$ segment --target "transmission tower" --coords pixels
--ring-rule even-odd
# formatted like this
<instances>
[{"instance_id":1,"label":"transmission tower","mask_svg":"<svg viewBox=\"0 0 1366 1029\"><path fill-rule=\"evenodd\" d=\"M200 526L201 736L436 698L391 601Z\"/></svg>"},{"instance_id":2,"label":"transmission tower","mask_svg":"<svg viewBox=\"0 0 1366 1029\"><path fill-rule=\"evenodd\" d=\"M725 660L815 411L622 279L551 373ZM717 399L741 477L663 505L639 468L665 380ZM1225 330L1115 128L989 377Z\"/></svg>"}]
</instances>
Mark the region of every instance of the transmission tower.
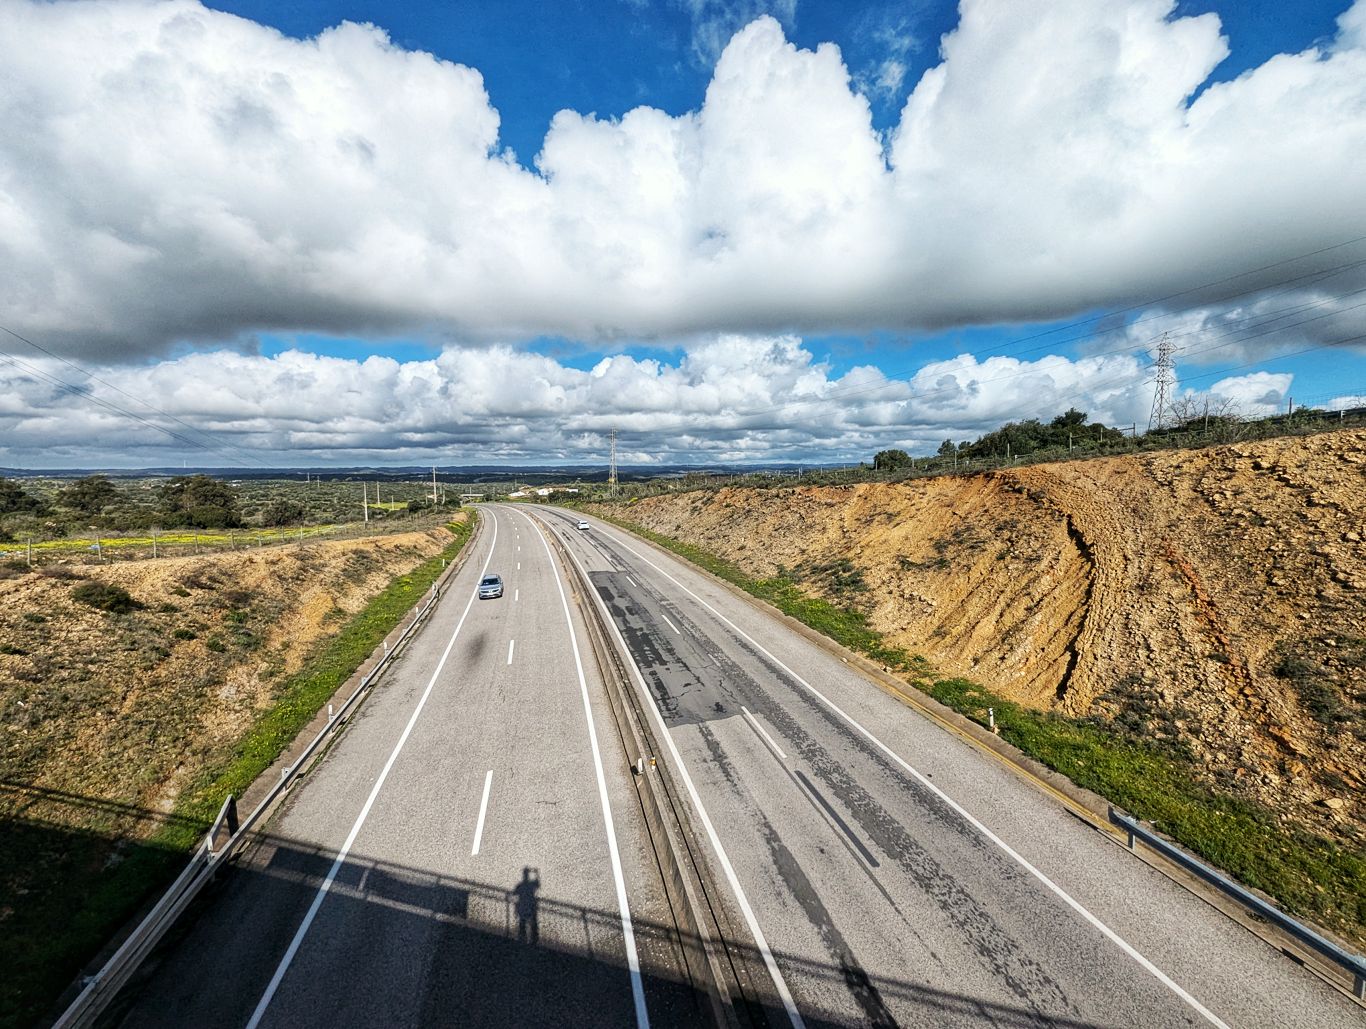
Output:
<instances>
[{"instance_id":1,"label":"transmission tower","mask_svg":"<svg viewBox=\"0 0 1366 1029\"><path fill-rule=\"evenodd\" d=\"M617 487L617 431L615 427L610 431L610 458L608 480L609 492L615 494Z\"/></svg>"},{"instance_id":2,"label":"transmission tower","mask_svg":"<svg viewBox=\"0 0 1366 1029\"><path fill-rule=\"evenodd\" d=\"M1159 341L1155 367L1156 373L1156 388L1147 431L1160 430L1167 426L1169 405L1175 400L1175 373L1174 356L1176 348L1172 342L1168 333L1164 333Z\"/></svg>"}]
</instances>

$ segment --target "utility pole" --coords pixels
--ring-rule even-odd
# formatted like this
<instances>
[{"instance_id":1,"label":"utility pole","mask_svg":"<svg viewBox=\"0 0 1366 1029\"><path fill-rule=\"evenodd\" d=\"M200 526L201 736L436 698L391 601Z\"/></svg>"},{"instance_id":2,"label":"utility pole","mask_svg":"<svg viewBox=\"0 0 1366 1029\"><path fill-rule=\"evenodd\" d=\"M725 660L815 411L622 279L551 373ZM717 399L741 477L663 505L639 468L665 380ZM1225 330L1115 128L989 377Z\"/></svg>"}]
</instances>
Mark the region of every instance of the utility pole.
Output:
<instances>
[{"instance_id":1,"label":"utility pole","mask_svg":"<svg viewBox=\"0 0 1366 1029\"><path fill-rule=\"evenodd\" d=\"M367 525L369 520L368 509L368 486L363 480L362 484L363 490L363 503L364 521Z\"/></svg>"},{"instance_id":2,"label":"utility pole","mask_svg":"<svg viewBox=\"0 0 1366 1029\"><path fill-rule=\"evenodd\" d=\"M432 472L432 500L433 506L437 506L438 499L437 484L436 469L433 465Z\"/></svg>"},{"instance_id":3,"label":"utility pole","mask_svg":"<svg viewBox=\"0 0 1366 1029\"><path fill-rule=\"evenodd\" d=\"M617 491L618 480L617 473L617 431L614 426L610 433L610 453L608 483L609 493L615 495Z\"/></svg>"},{"instance_id":4,"label":"utility pole","mask_svg":"<svg viewBox=\"0 0 1366 1029\"><path fill-rule=\"evenodd\" d=\"M1170 403L1175 400L1175 374L1174 359L1175 347L1170 338L1170 334L1164 332L1158 344L1158 353L1155 367L1156 371L1154 400L1147 431L1161 430L1167 427L1167 414Z\"/></svg>"}]
</instances>

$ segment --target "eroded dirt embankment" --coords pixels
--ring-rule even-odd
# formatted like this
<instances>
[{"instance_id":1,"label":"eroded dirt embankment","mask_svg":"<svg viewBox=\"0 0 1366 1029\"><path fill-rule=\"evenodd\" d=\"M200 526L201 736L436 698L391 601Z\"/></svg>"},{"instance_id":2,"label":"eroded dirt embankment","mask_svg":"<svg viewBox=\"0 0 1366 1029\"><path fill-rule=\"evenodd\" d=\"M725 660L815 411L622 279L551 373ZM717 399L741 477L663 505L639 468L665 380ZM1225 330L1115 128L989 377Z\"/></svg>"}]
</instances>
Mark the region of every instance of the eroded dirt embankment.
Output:
<instances>
[{"instance_id":1,"label":"eroded dirt embankment","mask_svg":"<svg viewBox=\"0 0 1366 1029\"><path fill-rule=\"evenodd\" d=\"M169 813L186 781L235 743L314 649L399 576L440 551L454 537L444 528L356 540L308 543L220 555L44 569L43 573L9 570L0 583L0 814L123 836L142 836L157 828L156 813ZM140 607L123 614L110 614L74 599L73 589L90 580L124 587Z\"/></svg>"},{"instance_id":2,"label":"eroded dirt embankment","mask_svg":"<svg viewBox=\"0 0 1366 1029\"><path fill-rule=\"evenodd\" d=\"M1366 526L1366 432L1353 431L1192 451L1026 467L978 475L848 487L698 491L655 497L604 510L731 559L754 576L789 575L812 592L861 609L889 641L933 660L941 675L963 675L1030 706L1110 723L1128 734L1185 750L1208 781L1272 805L1297 823L1357 840L1366 818Z\"/></svg>"}]
</instances>

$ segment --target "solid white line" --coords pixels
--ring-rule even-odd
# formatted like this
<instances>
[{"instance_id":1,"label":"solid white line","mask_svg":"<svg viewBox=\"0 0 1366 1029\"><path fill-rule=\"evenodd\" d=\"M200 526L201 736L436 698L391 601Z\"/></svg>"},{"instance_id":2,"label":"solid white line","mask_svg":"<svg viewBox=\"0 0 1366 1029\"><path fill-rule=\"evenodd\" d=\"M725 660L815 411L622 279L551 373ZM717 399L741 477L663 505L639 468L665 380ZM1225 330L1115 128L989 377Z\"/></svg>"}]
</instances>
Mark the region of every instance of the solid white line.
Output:
<instances>
[{"instance_id":1,"label":"solid white line","mask_svg":"<svg viewBox=\"0 0 1366 1029\"><path fill-rule=\"evenodd\" d=\"M507 659L507 664L511 665L513 658L515 644L515 640L510 640L509 643Z\"/></svg>"},{"instance_id":2,"label":"solid white line","mask_svg":"<svg viewBox=\"0 0 1366 1029\"><path fill-rule=\"evenodd\" d=\"M486 775L481 803L474 836L471 856L478 856L483 833L493 774L493 770L489 770Z\"/></svg>"},{"instance_id":3,"label":"solid white line","mask_svg":"<svg viewBox=\"0 0 1366 1029\"><path fill-rule=\"evenodd\" d=\"M744 715L763 738L780 757L784 761L788 760L787 755L747 708L741 705L741 710Z\"/></svg>"},{"instance_id":4,"label":"solid white line","mask_svg":"<svg viewBox=\"0 0 1366 1029\"><path fill-rule=\"evenodd\" d=\"M271 1001L296 955L324 900L343 865L395 762L411 733L449 656L478 593L477 583L487 571L496 545L498 522L493 514L494 533L484 565L464 610L429 681L400 737L385 764L327 875L319 887L311 905L272 977L247 1024L246 1029L257 1029Z\"/></svg>"},{"instance_id":5,"label":"solid white line","mask_svg":"<svg viewBox=\"0 0 1366 1029\"><path fill-rule=\"evenodd\" d=\"M804 1022L741 885L672 737L652 698L646 706L654 717L661 737L664 741L682 778L691 801L700 818L729 885L736 898L748 928L762 957L790 1021L794 1029L804 1029ZM617 640L623 654L629 655L630 651L600 597L595 593L599 607ZM629 664L639 691L649 698L649 691L633 658ZM587 576L582 565L571 551L570 557Z\"/></svg>"},{"instance_id":6,"label":"solid white line","mask_svg":"<svg viewBox=\"0 0 1366 1029\"><path fill-rule=\"evenodd\" d=\"M559 568L552 555L545 534L538 532L555 574L555 579L572 645L594 763L599 795L606 831L610 860L615 883L638 1029L648 1029L649 1021L631 917L604 771L594 722L592 709L576 635ZM524 517L531 517L518 511Z\"/></svg>"},{"instance_id":7,"label":"solid white line","mask_svg":"<svg viewBox=\"0 0 1366 1029\"><path fill-rule=\"evenodd\" d=\"M1226 1029L1227 1025L1172 979L999 837L852 717L707 602L617 535L617 542L681 589L747 641L923 785L935 794L975 828L1138 964L1213 1025Z\"/></svg>"},{"instance_id":8,"label":"solid white line","mask_svg":"<svg viewBox=\"0 0 1366 1029\"><path fill-rule=\"evenodd\" d=\"M681 634L679 629L668 617L661 612L661 616L663 619L676 634Z\"/></svg>"}]
</instances>

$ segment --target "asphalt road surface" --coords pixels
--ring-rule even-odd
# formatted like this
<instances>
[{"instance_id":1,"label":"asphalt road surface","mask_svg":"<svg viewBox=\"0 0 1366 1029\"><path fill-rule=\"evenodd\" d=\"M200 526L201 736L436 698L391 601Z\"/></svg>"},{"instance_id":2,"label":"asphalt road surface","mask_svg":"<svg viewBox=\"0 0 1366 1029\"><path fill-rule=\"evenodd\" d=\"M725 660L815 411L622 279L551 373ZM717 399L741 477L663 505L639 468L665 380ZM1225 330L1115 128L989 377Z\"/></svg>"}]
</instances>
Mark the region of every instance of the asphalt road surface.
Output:
<instances>
[{"instance_id":1,"label":"asphalt road surface","mask_svg":"<svg viewBox=\"0 0 1366 1029\"><path fill-rule=\"evenodd\" d=\"M773 980L765 1014L770 1025L909 1026L1342 1026L1363 1024L1362 1010L1219 913L1077 820L1064 807L972 746L919 715L777 620L672 557L594 518L588 531L575 529L579 514L542 508L533 512L559 534L590 578L631 659L674 763L701 808L711 864Z\"/></svg>"},{"instance_id":2,"label":"asphalt road surface","mask_svg":"<svg viewBox=\"0 0 1366 1029\"><path fill-rule=\"evenodd\" d=\"M476 547L413 642L268 828L269 838L233 867L184 933L123 1003L114 1020L129 1027L487 1026L697 1024L698 1011L683 978L673 926L624 754L576 608L546 541L522 511L485 509ZM502 575L507 588L501 600L475 600L477 579L486 570Z\"/></svg>"}]
</instances>

